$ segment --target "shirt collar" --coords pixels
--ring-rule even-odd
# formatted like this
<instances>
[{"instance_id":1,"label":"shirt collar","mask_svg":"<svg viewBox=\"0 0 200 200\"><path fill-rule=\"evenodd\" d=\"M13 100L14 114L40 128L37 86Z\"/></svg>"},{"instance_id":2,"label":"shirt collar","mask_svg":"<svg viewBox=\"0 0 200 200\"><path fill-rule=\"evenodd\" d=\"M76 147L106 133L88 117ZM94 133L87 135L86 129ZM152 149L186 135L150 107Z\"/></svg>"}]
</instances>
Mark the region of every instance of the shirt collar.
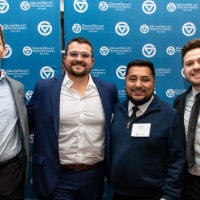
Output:
<instances>
[{"instance_id":1,"label":"shirt collar","mask_svg":"<svg viewBox=\"0 0 200 200\"><path fill-rule=\"evenodd\" d=\"M68 73L66 73L64 78L62 86L67 86L69 88L73 85L73 81L69 78ZM86 89L92 88L90 87L96 88L96 86L93 80L91 75L89 73L89 79L88 84Z\"/></svg>"},{"instance_id":2,"label":"shirt collar","mask_svg":"<svg viewBox=\"0 0 200 200\"><path fill-rule=\"evenodd\" d=\"M195 96L200 92L197 91L192 87L192 95L195 99Z\"/></svg>"},{"instance_id":3,"label":"shirt collar","mask_svg":"<svg viewBox=\"0 0 200 200\"><path fill-rule=\"evenodd\" d=\"M154 95L152 95L151 99L147 102L139 106L137 106L142 113L144 113L147 109L154 98ZM129 113L132 109L132 107L136 106L129 100L128 107L128 111Z\"/></svg>"},{"instance_id":4,"label":"shirt collar","mask_svg":"<svg viewBox=\"0 0 200 200\"><path fill-rule=\"evenodd\" d=\"M1 70L0 71L1 71L0 80L1 82L4 78L5 80L5 72Z\"/></svg>"}]
</instances>

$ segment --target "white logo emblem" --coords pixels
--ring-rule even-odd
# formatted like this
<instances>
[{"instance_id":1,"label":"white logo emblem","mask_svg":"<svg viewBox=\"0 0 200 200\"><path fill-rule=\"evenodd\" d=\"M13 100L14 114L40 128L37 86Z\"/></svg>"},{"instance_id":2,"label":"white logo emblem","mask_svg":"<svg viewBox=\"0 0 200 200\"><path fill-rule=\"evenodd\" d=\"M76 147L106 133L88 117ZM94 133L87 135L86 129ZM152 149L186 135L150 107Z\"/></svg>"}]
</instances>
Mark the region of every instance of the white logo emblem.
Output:
<instances>
[{"instance_id":1,"label":"white logo emblem","mask_svg":"<svg viewBox=\"0 0 200 200\"><path fill-rule=\"evenodd\" d=\"M0 13L6 13L9 9L9 5L6 0L0 0Z\"/></svg>"},{"instance_id":2,"label":"white logo emblem","mask_svg":"<svg viewBox=\"0 0 200 200\"><path fill-rule=\"evenodd\" d=\"M156 53L156 49L154 45L152 44L147 44L143 46L142 51L142 52L144 56L149 58L154 56Z\"/></svg>"},{"instance_id":3,"label":"white logo emblem","mask_svg":"<svg viewBox=\"0 0 200 200\"><path fill-rule=\"evenodd\" d=\"M12 48L7 44L5 45L6 49L6 56L5 54L4 58L9 58L12 54Z\"/></svg>"},{"instance_id":4,"label":"white logo emblem","mask_svg":"<svg viewBox=\"0 0 200 200\"><path fill-rule=\"evenodd\" d=\"M33 91L27 91L26 94L26 99L29 100L30 100L33 94Z\"/></svg>"},{"instance_id":5,"label":"white logo emblem","mask_svg":"<svg viewBox=\"0 0 200 200\"><path fill-rule=\"evenodd\" d=\"M24 55L29 56L32 54L32 50L31 47L27 46L26 45L23 49L23 51Z\"/></svg>"},{"instance_id":6,"label":"white logo emblem","mask_svg":"<svg viewBox=\"0 0 200 200\"><path fill-rule=\"evenodd\" d=\"M38 31L41 35L46 36L50 35L52 31L52 27L50 23L46 21L43 21L39 23L38 26Z\"/></svg>"},{"instance_id":7,"label":"white logo emblem","mask_svg":"<svg viewBox=\"0 0 200 200\"><path fill-rule=\"evenodd\" d=\"M174 55L175 53L175 48L173 46L169 46L166 50L167 54L170 55Z\"/></svg>"},{"instance_id":8,"label":"white logo emblem","mask_svg":"<svg viewBox=\"0 0 200 200\"><path fill-rule=\"evenodd\" d=\"M46 79L48 79L54 77L54 71L51 67L47 66L45 66L40 70L40 74L41 78Z\"/></svg>"},{"instance_id":9,"label":"white logo emblem","mask_svg":"<svg viewBox=\"0 0 200 200\"><path fill-rule=\"evenodd\" d=\"M107 2L102 1L102 2L99 3L99 9L102 11L106 11L108 9L108 5Z\"/></svg>"},{"instance_id":10,"label":"white logo emblem","mask_svg":"<svg viewBox=\"0 0 200 200\"><path fill-rule=\"evenodd\" d=\"M100 54L104 56L108 55L109 54L109 50L108 47L104 46L103 45L100 49Z\"/></svg>"},{"instance_id":11,"label":"white logo emblem","mask_svg":"<svg viewBox=\"0 0 200 200\"><path fill-rule=\"evenodd\" d=\"M30 143L33 144L34 140L34 134L30 134L29 139Z\"/></svg>"},{"instance_id":12,"label":"white logo emblem","mask_svg":"<svg viewBox=\"0 0 200 200\"><path fill-rule=\"evenodd\" d=\"M184 68L181 69L181 74L184 79L185 79Z\"/></svg>"},{"instance_id":13,"label":"white logo emblem","mask_svg":"<svg viewBox=\"0 0 200 200\"><path fill-rule=\"evenodd\" d=\"M29 2L25 1L23 1L20 5L21 9L25 11L29 10L30 9L30 5Z\"/></svg>"},{"instance_id":14,"label":"white logo emblem","mask_svg":"<svg viewBox=\"0 0 200 200\"><path fill-rule=\"evenodd\" d=\"M168 89L166 92L166 96L169 98L170 98L174 97L175 93L176 92L172 89Z\"/></svg>"},{"instance_id":15,"label":"white logo emblem","mask_svg":"<svg viewBox=\"0 0 200 200\"><path fill-rule=\"evenodd\" d=\"M80 33L82 29L81 30L81 25L79 24L74 24L72 27L72 31L75 33Z\"/></svg>"},{"instance_id":16,"label":"white logo emblem","mask_svg":"<svg viewBox=\"0 0 200 200\"><path fill-rule=\"evenodd\" d=\"M145 34L149 32L149 26L145 24L144 24L142 25L141 25L140 29L141 33L144 33Z\"/></svg>"},{"instance_id":17,"label":"white logo emblem","mask_svg":"<svg viewBox=\"0 0 200 200\"><path fill-rule=\"evenodd\" d=\"M85 12L88 8L88 4L86 0L75 0L74 3L74 8L77 12L81 13Z\"/></svg>"},{"instance_id":18,"label":"white logo emblem","mask_svg":"<svg viewBox=\"0 0 200 200\"><path fill-rule=\"evenodd\" d=\"M169 3L167 6L167 10L170 12L174 12L176 9L176 5L173 3Z\"/></svg>"},{"instance_id":19,"label":"white logo emblem","mask_svg":"<svg viewBox=\"0 0 200 200\"><path fill-rule=\"evenodd\" d=\"M185 36L191 36L195 34L196 32L196 28L194 24L190 22L185 23L182 27L182 31Z\"/></svg>"},{"instance_id":20,"label":"white logo emblem","mask_svg":"<svg viewBox=\"0 0 200 200\"><path fill-rule=\"evenodd\" d=\"M144 13L149 14L153 14L156 10L157 7L154 1L150 0L146 1L145 1L142 6L142 9Z\"/></svg>"},{"instance_id":21,"label":"white logo emblem","mask_svg":"<svg viewBox=\"0 0 200 200\"><path fill-rule=\"evenodd\" d=\"M125 79L126 69L128 67L124 66L119 66L116 71L116 76L120 79Z\"/></svg>"},{"instance_id":22,"label":"white logo emblem","mask_svg":"<svg viewBox=\"0 0 200 200\"><path fill-rule=\"evenodd\" d=\"M116 33L121 36L124 36L128 34L130 30L130 29L129 25L125 22L120 22L116 24L115 29Z\"/></svg>"}]
</instances>

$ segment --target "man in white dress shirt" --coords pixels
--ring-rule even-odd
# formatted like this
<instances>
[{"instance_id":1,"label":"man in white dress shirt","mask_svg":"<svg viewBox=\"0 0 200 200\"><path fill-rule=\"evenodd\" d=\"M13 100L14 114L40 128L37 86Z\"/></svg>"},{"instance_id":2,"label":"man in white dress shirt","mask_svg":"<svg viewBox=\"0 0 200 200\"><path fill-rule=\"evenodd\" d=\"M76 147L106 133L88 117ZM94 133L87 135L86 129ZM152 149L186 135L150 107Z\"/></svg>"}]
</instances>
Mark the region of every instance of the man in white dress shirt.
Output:
<instances>
[{"instance_id":1,"label":"man in white dress shirt","mask_svg":"<svg viewBox=\"0 0 200 200\"><path fill-rule=\"evenodd\" d=\"M51 79L39 81L36 85L33 95L27 107L28 109L29 123L31 129L35 128L33 159L33 186L34 190L38 195L39 199L46 199L91 200L101 200L104 187L104 179L106 172L109 178L109 174L110 160L110 122L114 106L118 101L116 85L92 77L89 73L94 63L92 44L85 38L79 37L73 39L67 44L63 61L66 68L66 73Z\"/></svg>"}]
</instances>

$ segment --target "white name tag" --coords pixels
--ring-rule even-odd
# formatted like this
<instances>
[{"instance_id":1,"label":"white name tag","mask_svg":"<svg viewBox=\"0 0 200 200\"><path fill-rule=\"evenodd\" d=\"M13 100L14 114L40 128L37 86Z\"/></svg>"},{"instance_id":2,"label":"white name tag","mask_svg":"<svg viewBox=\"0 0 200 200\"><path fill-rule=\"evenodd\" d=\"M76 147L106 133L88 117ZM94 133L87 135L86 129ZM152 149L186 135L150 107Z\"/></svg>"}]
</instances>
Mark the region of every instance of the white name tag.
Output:
<instances>
[{"instance_id":1,"label":"white name tag","mask_svg":"<svg viewBox=\"0 0 200 200\"><path fill-rule=\"evenodd\" d=\"M151 125L150 123L147 123L143 124L133 124L132 129L131 136L134 137L149 137L150 135L150 131Z\"/></svg>"}]
</instances>

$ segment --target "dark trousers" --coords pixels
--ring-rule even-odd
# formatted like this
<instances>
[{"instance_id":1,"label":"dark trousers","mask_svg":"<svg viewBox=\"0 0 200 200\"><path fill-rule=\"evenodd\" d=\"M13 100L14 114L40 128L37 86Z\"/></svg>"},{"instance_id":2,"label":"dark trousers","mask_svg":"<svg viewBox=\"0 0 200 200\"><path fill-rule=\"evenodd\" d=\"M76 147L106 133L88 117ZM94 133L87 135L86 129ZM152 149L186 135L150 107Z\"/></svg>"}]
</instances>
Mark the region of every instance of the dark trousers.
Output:
<instances>
[{"instance_id":1,"label":"dark trousers","mask_svg":"<svg viewBox=\"0 0 200 200\"><path fill-rule=\"evenodd\" d=\"M200 176L194 176L188 173L187 176L187 178L185 182L186 187L184 192L182 200L200 200Z\"/></svg>"},{"instance_id":2,"label":"dark trousers","mask_svg":"<svg viewBox=\"0 0 200 200\"><path fill-rule=\"evenodd\" d=\"M82 171L76 171L67 169L61 166L59 179L55 189L55 191L51 196L47 197L45 197L41 195L39 195L39 200L102 200L102 199L104 188L105 163L103 162L95 168L93 169Z\"/></svg>"},{"instance_id":3,"label":"dark trousers","mask_svg":"<svg viewBox=\"0 0 200 200\"><path fill-rule=\"evenodd\" d=\"M0 166L0 199L3 200L23 200L24 198L24 192L25 174L25 170L21 160L19 159L12 163L7 166L3 167Z\"/></svg>"},{"instance_id":4,"label":"dark trousers","mask_svg":"<svg viewBox=\"0 0 200 200\"><path fill-rule=\"evenodd\" d=\"M160 200L162 196L163 195L157 195L153 197L149 197L141 198L129 196L124 195L116 193L113 194L113 199L111 200Z\"/></svg>"}]
</instances>

